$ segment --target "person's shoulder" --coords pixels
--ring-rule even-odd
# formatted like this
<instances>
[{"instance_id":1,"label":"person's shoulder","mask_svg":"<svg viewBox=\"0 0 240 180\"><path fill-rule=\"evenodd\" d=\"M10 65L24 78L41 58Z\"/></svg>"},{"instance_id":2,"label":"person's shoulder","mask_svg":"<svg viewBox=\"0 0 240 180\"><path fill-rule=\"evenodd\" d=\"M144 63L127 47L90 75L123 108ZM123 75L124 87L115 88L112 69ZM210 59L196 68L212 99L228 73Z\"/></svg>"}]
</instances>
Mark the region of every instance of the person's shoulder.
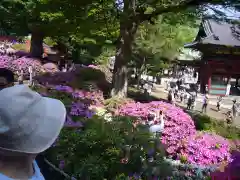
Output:
<instances>
[{"instance_id":1,"label":"person's shoulder","mask_svg":"<svg viewBox=\"0 0 240 180\"><path fill-rule=\"evenodd\" d=\"M44 176L42 174L38 165L36 161L35 160L33 164L34 166L35 173L34 176L30 179L33 180L45 180Z\"/></svg>"},{"instance_id":2,"label":"person's shoulder","mask_svg":"<svg viewBox=\"0 0 240 180\"><path fill-rule=\"evenodd\" d=\"M12 180L12 179L0 173L0 180Z\"/></svg>"}]
</instances>

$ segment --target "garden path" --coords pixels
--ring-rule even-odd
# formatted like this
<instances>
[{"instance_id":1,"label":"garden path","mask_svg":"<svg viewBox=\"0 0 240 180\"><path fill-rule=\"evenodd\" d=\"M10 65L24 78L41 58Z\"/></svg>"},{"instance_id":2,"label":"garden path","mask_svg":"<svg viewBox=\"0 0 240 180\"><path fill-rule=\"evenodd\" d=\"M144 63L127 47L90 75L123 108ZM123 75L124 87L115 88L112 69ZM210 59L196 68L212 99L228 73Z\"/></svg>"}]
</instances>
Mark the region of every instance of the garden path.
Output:
<instances>
[{"instance_id":1,"label":"garden path","mask_svg":"<svg viewBox=\"0 0 240 180\"><path fill-rule=\"evenodd\" d=\"M228 108L221 108L223 109L219 112L216 111L216 106L211 103L208 105L207 114L207 115L215 119L220 120L224 120L226 117L226 112L230 109ZM156 84L155 89L151 94L151 95L161 99L167 100L167 92L165 92L161 86L157 85ZM202 103L201 101L197 101L195 112L201 113ZM233 123L235 126L240 128L240 116L238 116L234 121ZM184 108L186 108L186 104L185 104L178 102L176 104L181 107Z\"/></svg>"}]
</instances>

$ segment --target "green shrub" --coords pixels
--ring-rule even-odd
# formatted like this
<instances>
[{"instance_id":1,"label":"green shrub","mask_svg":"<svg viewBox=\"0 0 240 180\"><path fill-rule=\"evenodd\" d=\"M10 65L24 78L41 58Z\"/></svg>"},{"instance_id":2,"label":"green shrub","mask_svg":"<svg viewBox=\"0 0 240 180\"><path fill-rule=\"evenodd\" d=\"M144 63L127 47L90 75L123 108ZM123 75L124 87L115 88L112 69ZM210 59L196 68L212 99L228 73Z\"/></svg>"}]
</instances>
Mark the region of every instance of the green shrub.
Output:
<instances>
[{"instance_id":1,"label":"green shrub","mask_svg":"<svg viewBox=\"0 0 240 180\"><path fill-rule=\"evenodd\" d=\"M208 126L212 123L211 118L208 116L200 114L197 114L193 116L193 119L197 130L210 130L208 129L212 127Z\"/></svg>"},{"instance_id":2,"label":"green shrub","mask_svg":"<svg viewBox=\"0 0 240 180\"><path fill-rule=\"evenodd\" d=\"M106 99L104 103L105 106L108 111L112 112L116 111L116 108L117 110L120 106L125 104L129 102L133 102L133 100L129 98L109 98L111 99Z\"/></svg>"},{"instance_id":3,"label":"green shrub","mask_svg":"<svg viewBox=\"0 0 240 180\"><path fill-rule=\"evenodd\" d=\"M196 114L192 116L195 123L196 129L202 131L207 131L214 132L219 135L229 139L239 139L240 137L240 129L235 127L236 126L228 125L227 124L223 122L225 121L221 121L214 119L213 119L208 116L200 114Z\"/></svg>"},{"instance_id":4,"label":"green shrub","mask_svg":"<svg viewBox=\"0 0 240 180\"><path fill-rule=\"evenodd\" d=\"M105 74L99 70L91 68L81 68L74 79L74 81L69 83L70 85L71 86L80 89L91 89L88 87L92 86L95 89L99 89L103 92L105 96L108 96L110 91L111 85L106 79L105 76Z\"/></svg>"},{"instance_id":5,"label":"green shrub","mask_svg":"<svg viewBox=\"0 0 240 180\"><path fill-rule=\"evenodd\" d=\"M53 147L48 151L46 155L53 163L57 165L63 160L65 165L63 169L67 174L71 175L77 179L85 180L92 179L96 179L101 180L105 179L109 180L116 179L122 179L119 177L126 177L135 173L139 173L144 172L146 175L152 172L152 169L149 170L150 166L144 169L144 165L141 158L146 159L146 154L152 146L149 144L151 135L140 126L133 131L132 120L127 117L116 118L111 122L107 122L100 118L95 117L85 121L85 126L83 130L65 129L61 132L58 142L57 142L55 147ZM162 155L159 150L155 149L160 152L157 155L158 159L155 163L156 165L160 166ZM124 163L122 158L127 158L128 162ZM128 145L132 145L129 151ZM170 169L167 165L165 168ZM163 165L161 165L162 169Z\"/></svg>"},{"instance_id":6,"label":"green shrub","mask_svg":"<svg viewBox=\"0 0 240 180\"><path fill-rule=\"evenodd\" d=\"M78 80L85 81L102 81L100 80L105 79L105 77L104 73L97 69L91 68L81 68L81 69L77 74L77 76Z\"/></svg>"},{"instance_id":7,"label":"green shrub","mask_svg":"<svg viewBox=\"0 0 240 180\"><path fill-rule=\"evenodd\" d=\"M27 51L25 52L29 51L27 49L27 45L25 44L15 44L11 47L13 47L13 49L20 51Z\"/></svg>"}]
</instances>

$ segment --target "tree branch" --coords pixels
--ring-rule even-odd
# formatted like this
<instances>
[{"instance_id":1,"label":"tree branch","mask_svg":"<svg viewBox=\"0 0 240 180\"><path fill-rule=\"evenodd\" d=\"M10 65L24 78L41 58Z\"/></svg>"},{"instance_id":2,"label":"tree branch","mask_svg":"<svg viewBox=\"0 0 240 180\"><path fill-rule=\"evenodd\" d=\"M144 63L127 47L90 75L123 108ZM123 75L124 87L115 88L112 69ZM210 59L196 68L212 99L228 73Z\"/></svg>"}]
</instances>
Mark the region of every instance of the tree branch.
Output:
<instances>
[{"instance_id":1,"label":"tree branch","mask_svg":"<svg viewBox=\"0 0 240 180\"><path fill-rule=\"evenodd\" d=\"M183 1L176 5L172 5L167 7L162 7L158 8L154 11L152 13L146 14L145 13L143 9L139 10L138 13L138 17L140 21L140 22L147 21L151 21L152 18L164 13L173 12L178 12L187 8L190 7L198 6L206 3L210 3L213 4L213 2L210 0L185 0L187 1ZM214 3L215 4L224 4L224 1L220 0L215 2Z\"/></svg>"}]
</instances>

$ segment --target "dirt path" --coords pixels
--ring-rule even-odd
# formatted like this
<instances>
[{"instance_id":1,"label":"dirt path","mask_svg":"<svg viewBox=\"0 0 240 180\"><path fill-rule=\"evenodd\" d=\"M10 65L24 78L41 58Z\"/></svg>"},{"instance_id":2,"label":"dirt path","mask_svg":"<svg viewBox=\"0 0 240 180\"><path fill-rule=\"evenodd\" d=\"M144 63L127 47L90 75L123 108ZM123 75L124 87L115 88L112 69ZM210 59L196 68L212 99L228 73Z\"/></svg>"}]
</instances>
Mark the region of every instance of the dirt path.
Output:
<instances>
[{"instance_id":1,"label":"dirt path","mask_svg":"<svg viewBox=\"0 0 240 180\"><path fill-rule=\"evenodd\" d=\"M210 105L208 105L207 111L207 115L218 120L224 120L226 117L225 113L229 110L226 109L223 109L219 112L216 111L216 106ZM157 89L155 91L151 93L151 95L157 98L158 98L162 99L167 100L167 93L160 91ZM202 104L201 102L197 102L196 107L194 111L200 113L201 113ZM234 120L233 124L236 126L240 128L240 118L239 116ZM176 104L181 107L184 108L186 108L186 105L182 103L178 102Z\"/></svg>"}]
</instances>

